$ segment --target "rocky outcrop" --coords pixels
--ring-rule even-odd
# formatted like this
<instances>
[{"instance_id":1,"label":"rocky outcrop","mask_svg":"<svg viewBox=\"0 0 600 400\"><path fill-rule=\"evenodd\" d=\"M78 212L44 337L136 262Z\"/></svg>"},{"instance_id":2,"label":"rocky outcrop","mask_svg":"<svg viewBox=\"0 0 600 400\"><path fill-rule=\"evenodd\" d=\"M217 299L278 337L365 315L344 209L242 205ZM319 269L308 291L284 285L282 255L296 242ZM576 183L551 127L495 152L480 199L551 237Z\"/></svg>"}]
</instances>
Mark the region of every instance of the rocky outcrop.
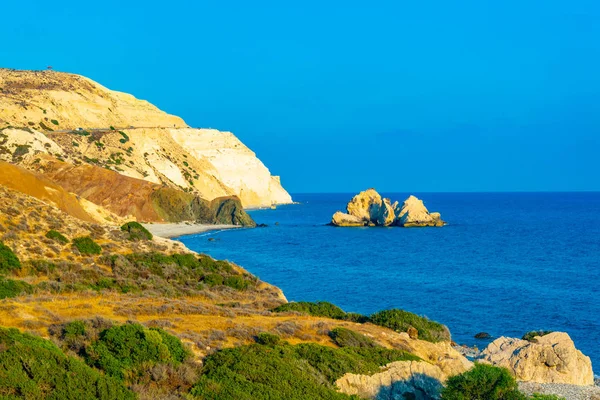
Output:
<instances>
[{"instance_id":1,"label":"rocky outcrop","mask_svg":"<svg viewBox=\"0 0 600 400\"><path fill-rule=\"evenodd\" d=\"M404 202L401 208L397 210L396 220L398 225L406 227L442 226L445 225L444 224L439 213L429 213L422 200L420 200L411 194Z\"/></svg>"},{"instance_id":2,"label":"rocky outcrop","mask_svg":"<svg viewBox=\"0 0 600 400\"><path fill-rule=\"evenodd\" d=\"M559 383L581 385L593 385L594 377L590 358L584 355L577 349L567 333L555 332L542 336L537 336L531 341L512 338L501 337L492 342L482 353L479 361L502 367L508 368L515 376L516 380L541 383Z\"/></svg>"},{"instance_id":3,"label":"rocky outcrop","mask_svg":"<svg viewBox=\"0 0 600 400\"><path fill-rule=\"evenodd\" d=\"M382 202L381 196L373 189L368 189L368 190L361 192L352 198L352 199L347 205L347 210L348 214L362 220L365 224L369 222L377 219L377 214Z\"/></svg>"},{"instance_id":4,"label":"rocky outcrop","mask_svg":"<svg viewBox=\"0 0 600 400\"><path fill-rule=\"evenodd\" d=\"M442 386L447 377L438 366L422 361L398 361L389 364L382 368L381 372L371 375L346 374L336 381L336 385L342 393L358 396L365 399L376 399L380 400L405 399L409 398L423 400L438 399Z\"/></svg>"},{"instance_id":5,"label":"rocky outcrop","mask_svg":"<svg viewBox=\"0 0 600 400\"><path fill-rule=\"evenodd\" d=\"M390 226L394 225L406 227L416 227L435 226L437 227L445 225L439 213L430 213L425 206L422 201L411 195L403 202L402 207L399 207L398 202L391 203L391 199L383 198L373 189L369 189L356 195L347 205L347 214L339 211L335 213L330 224L337 226L351 227L362 226Z\"/></svg>"},{"instance_id":6,"label":"rocky outcrop","mask_svg":"<svg viewBox=\"0 0 600 400\"><path fill-rule=\"evenodd\" d=\"M333 215L331 223L332 225L350 227L355 227L364 226L365 224L364 220L358 217L340 212L338 211Z\"/></svg>"},{"instance_id":7,"label":"rocky outcrop","mask_svg":"<svg viewBox=\"0 0 600 400\"><path fill-rule=\"evenodd\" d=\"M19 71L0 68L0 159L11 162L37 158L36 153L46 153L72 164L87 163L111 169L123 175L193 193L207 200L225 196L237 196L245 207L268 207L274 203L281 204L291 203L292 199L282 186L278 176L274 176L249 148L231 133L210 129L192 129L179 117L168 114L146 101L137 99L131 95L110 90L82 76L52 71Z\"/></svg>"}]
</instances>

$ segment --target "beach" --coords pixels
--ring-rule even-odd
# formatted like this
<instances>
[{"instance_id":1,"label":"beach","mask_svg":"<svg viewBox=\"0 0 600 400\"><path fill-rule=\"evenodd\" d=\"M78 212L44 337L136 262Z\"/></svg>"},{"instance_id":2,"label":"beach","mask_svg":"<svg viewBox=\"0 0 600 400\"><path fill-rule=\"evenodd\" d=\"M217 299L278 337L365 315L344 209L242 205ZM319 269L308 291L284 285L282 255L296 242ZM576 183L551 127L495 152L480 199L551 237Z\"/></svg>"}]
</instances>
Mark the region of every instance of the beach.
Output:
<instances>
[{"instance_id":1,"label":"beach","mask_svg":"<svg viewBox=\"0 0 600 400\"><path fill-rule=\"evenodd\" d=\"M172 238L185 235L197 234L200 233L216 230L230 229L241 228L241 226L235 225L201 224L192 223L186 222L182 222L180 223L166 223L144 224L142 225L150 231L153 235L165 238Z\"/></svg>"}]
</instances>

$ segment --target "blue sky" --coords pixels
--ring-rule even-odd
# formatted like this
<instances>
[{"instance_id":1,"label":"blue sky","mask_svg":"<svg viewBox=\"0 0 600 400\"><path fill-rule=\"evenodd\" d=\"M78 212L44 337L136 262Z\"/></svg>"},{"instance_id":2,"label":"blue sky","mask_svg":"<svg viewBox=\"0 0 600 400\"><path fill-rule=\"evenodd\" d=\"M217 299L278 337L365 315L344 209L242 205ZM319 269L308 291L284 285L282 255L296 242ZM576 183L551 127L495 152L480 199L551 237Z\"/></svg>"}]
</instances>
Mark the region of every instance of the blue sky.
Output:
<instances>
[{"instance_id":1,"label":"blue sky","mask_svg":"<svg viewBox=\"0 0 600 400\"><path fill-rule=\"evenodd\" d=\"M56 69L85 75L110 88L131 93L183 118L192 126L231 130L249 145L291 192L351 192L375 186L379 191L517 191L600 190L600 4L596 1L428 1L424 2L382 1L370 7L366 2L286 2L126 1L106 0L99 2L33 0L3 4L4 19L0 25L0 67L40 70L51 64Z\"/></svg>"}]
</instances>

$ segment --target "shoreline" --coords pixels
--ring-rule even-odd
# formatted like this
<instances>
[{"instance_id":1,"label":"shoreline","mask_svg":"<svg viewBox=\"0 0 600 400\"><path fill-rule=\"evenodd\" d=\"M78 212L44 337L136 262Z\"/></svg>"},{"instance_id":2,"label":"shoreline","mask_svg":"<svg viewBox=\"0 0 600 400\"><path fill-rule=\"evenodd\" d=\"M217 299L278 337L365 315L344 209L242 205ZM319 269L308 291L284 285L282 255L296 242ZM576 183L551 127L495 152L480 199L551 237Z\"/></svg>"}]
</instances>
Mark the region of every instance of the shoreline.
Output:
<instances>
[{"instance_id":1,"label":"shoreline","mask_svg":"<svg viewBox=\"0 0 600 400\"><path fill-rule=\"evenodd\" d=\"M147 223L141 224L155 236L162 237L162 238L171 239L182 236L208 232L216 230L235 229L243 228L243 226L236 225L212 224L201 224L185 222L178 223L157 223L149 224Z\"/></svg>"}]
</instances>

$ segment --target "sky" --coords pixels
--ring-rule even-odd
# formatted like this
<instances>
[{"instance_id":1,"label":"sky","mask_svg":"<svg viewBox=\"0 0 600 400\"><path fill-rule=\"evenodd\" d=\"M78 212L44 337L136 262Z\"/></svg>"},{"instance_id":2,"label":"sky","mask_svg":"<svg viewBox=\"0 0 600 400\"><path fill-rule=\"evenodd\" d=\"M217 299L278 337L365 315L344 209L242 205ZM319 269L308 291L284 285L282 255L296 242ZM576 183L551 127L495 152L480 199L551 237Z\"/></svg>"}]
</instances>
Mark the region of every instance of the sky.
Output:
<instances>
[{"instance_id":1,"label":"sky","mask_svg":"<svg viewBox=\"0 0 600 400\"><path fill-rule=\"evenodd\" d=\"M314 1L291 2L112 0L96 1L33 1L4 3L0 35L0 68L43 69L50 64L56 70L83 74L111 89L128 92L182 118L191 126L232 131L250 147L290 192L354 192L372 187L384 192L539 191L600 190L600 3L595 0L405 1L354 2Z\"/></svg>"}]
</instances>

